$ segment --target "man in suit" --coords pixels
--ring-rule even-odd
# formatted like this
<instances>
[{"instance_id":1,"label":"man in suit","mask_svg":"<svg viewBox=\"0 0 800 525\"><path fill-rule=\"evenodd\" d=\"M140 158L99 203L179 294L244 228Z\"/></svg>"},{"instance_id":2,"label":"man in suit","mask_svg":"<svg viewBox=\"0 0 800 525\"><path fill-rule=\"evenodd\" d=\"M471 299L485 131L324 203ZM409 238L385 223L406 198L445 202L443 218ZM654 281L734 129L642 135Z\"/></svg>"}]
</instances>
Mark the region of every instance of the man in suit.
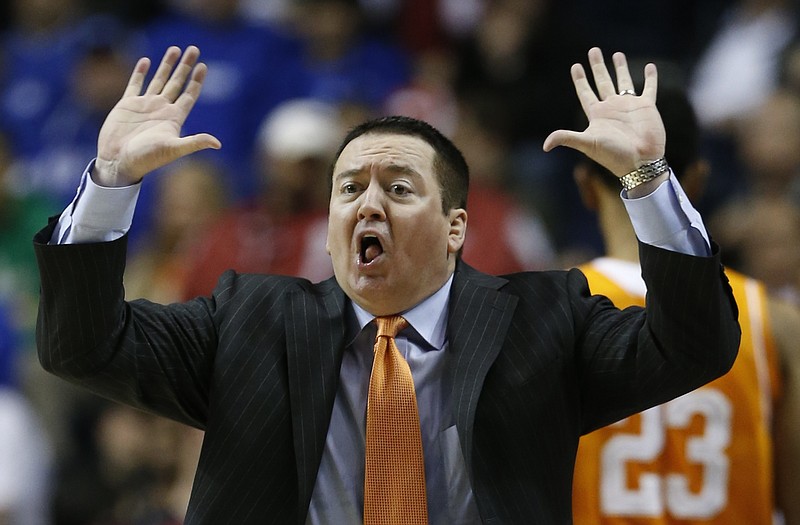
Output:
<instances>
[{"instance_id":1,"label":"man in suit","mask_svg":"<svg viewBox=\"0 0 800 525\"><path fill-rule=\"evenodd\" d=\"M219 141L207 133L180 138L180 127L199 94L206 69L196 48L170 48L146 88L147 58L138 61L126 91L100 131L97 156L84 173L76 201L34 239L43 282L37 335L42 366L99 394L203 428L206 434L185 523L360 523L365 502L365 410L377 316L402 314L410 326L397 335L397 344L413 376L419 413L429 523L570 523L573 461L580 435L691 390L729 370L740 337L736 309L714 245L662 159L665 136L655 102L657 75L654 64L645 67L645 91L636 96L623 53L614 54L616 86L598 48L588 52L597 90L595 94L581 65L572 66L572 78L591 125L583 132L556 130L544 144L546 151L562 144L583 151L623 178L641 240L642 262L651 297L648 308L620 311L603 297L591 296L581 272L541 272L494 277L477 272L458 260L467 227L467 168L460 153L444 136L423 122L401 117L380 118L355 128L345 137L332 168L328 247L335 277L317 284L291 277L224 273L212 295L173 305L123 300L125 237L140 182L147 172L200 149L220 147ZM403 524L403 515L378 521Z\"/></svg>"},{"instance_id":2,"label":"man in suit","mask_svg":"<svg viewBox=\"0 0 800 525\"><path fill-rule=\"evenodd\" d=\"M573 487L574 520L577 525L771 524L777 503L787 525L800 524L796 465L800 464L800 435L796 430L800 424L800 384L796 378L800 363L800 313L796 308L769 295L764 284L729 268L726 272L740 310L741 344L736 362L728 374L684 396L583 436L579 445ZM644 305L646 289L641 277L636 239L619 196L617 178L592 161L585 158L574 167L575 178L586 206L596 212L607 253L578 267L588 279L591 292L609 297L617 306ZM708 173L708 164L699 154L699 130L692 106L682 90L661 90L657 102L669 139L665 152L688 195L698 199Z\"/></svg>"}]
</instances>

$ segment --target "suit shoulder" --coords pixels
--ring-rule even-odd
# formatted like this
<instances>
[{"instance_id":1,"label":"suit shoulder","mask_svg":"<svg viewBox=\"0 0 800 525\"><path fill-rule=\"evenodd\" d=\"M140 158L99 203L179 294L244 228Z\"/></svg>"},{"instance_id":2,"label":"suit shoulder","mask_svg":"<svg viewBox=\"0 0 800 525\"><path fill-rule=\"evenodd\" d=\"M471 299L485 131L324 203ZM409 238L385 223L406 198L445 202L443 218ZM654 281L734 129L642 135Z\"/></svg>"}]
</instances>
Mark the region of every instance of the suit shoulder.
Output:
<instances>
[{"instance_id":1,"label":"suit shoulder","mask_svg":"<svg viewBox=\"0 0 800 525\"><path fill-rule=\"evenodd\" d=\"M337 287L331 283L332 279L317 283L313 283L304 278L282 275L246 273L238 273L233 270L227 270L220 276L211 296L219 300L229 300L235 297L240 300L247 296L260 298L269 297L278 298L290 293L296 293L307 294L311 296L324 295L333 292Z\"/></svg>"},{"instance_id":2,"label":"suit shoulder","mask_svg":"<svg viewBox=\"0 0 800 525\"><path fill-rule=\"evenodd\" d=\"M590 295L588 285L584 274L575 268L568 270L555 270L522 272L501 276L507 282L500 288L502 292L517 296L522 303L529 302L539 304L543 302L554 304L584 298Z\"/></svg>"},{"instance_id":3,"label":"suit shoulder","mask_svg":"<svg viewBox=\"0 0 800 525\"><path fill-rule=\"evenodd\" d=\"M504 288L509 289L513 289L517 287L542 286L554 286L563 287L570 286L574 280L579 282L587 280L584 274L579 268L573 268L566 270L550 270L521 272L501 276L509 282Z\"/></svg>"}]
</instances>

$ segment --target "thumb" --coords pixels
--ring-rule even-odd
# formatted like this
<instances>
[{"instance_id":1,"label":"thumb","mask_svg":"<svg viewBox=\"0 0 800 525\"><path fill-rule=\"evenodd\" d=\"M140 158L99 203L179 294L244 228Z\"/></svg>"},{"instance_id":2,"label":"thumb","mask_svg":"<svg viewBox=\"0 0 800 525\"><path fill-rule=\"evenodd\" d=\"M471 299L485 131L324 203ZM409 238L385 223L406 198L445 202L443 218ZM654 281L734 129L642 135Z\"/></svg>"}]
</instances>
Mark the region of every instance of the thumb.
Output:
<instances>
[{"instance_id":1,"label":"thumb","mask_svg":"<svg viewBox=\"0 0 800 525\"><path fill-rule=\"evenodd\" d=\"M201 134L190 135L176 139L173 147L178 157L182 157L204 149L221 149L221 142L213 135L206 133L199 133Z\"/></svg>"},{"instance_id":2,"label":"thumb","mask_svg":"<svg viewBox=\"0 0 800 525\"><path fill-rule=\"evenodd\" d=\"M582 138L583 137L582 133L568 130L556 130L549 135L545 140L543 144L543 151L548 152L559 146L569 147L585 153L586 146Z\"/></svg>"}]
</instances>

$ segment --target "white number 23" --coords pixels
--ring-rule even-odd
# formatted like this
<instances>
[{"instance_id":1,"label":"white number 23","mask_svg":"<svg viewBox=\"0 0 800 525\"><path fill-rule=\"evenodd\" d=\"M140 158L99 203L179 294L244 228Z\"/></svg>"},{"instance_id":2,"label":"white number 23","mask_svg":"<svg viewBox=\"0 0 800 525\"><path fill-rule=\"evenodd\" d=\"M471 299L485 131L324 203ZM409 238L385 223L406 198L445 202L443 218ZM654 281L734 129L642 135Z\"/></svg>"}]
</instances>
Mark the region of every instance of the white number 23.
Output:
<instances>
[{"instance_id":1,"label":"white number 23","mask_svg":"<svg viewBox=\"0 0 800 525\"><path fill-rule=\"evenodd\" d=\"M732 409L730 401L718 390L707 387L678 398L663 405L652 408L642 413L641 432L637 434L619 434L608 440L603 447L601 457L601 503L603 514L626 516L660 516L667 512L676 518L693 519L707 519L716 515L727 505L728 497L729 460L724 451L730 443ZM702 435L688 437L685 446L686 460L703 466L703 482L700 492L691 491L686 476L679 473L642 473L635 483L628 483L626 462L651 462L664 452L667 428L681 429L687 427L695 414L704 416L705 426Z\"/></svg>"}]
</instances>

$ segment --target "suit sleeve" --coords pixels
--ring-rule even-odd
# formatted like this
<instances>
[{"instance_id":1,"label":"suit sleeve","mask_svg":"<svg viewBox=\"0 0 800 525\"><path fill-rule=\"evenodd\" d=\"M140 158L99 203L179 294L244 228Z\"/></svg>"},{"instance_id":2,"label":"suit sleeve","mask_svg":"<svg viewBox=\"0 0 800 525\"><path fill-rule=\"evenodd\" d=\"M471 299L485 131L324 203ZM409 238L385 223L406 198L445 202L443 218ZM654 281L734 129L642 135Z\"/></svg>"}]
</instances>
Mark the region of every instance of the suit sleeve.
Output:
<instances>
[{"instance_id":1,"label":"suit sleeve","mask_svg":"<svg viewBox=\"0 0 800 525\"><path fill-rule=\"evenodd\" d=\"M705 384L726 373L732 365L737 354L741 333L738 321L738 310L730 287L719 260L718 247L712 244L712 257L690 256L640 243L640 257L643 275L648 289L645 312L636 307L625 309L621 315L612 308L609 301L597 298L582 302L576 311L585 327L580 337L578 362L581 369L583 418L582 429L584 433L650 407L667 401Z\"/></svg>"},{"instance_id":2,"label":"suit sleeve","mask_svg":"<svg viewBox=\"0 0 800 525\"><path fill-rule=\"evenodd\" d=\"M50 225L35 236L34 245L40 272L41 288L36 334L39 359L45 369L67 380L78 384L101 396L141 408L204 429L208 406L208 393L216 342L213 299L199 299L181 304L163 306L140 300L129 303L124 302L123 276L125 265L127 236L110 242L67 245L47 245L56 222L52 220Z\"/></svg>"}]
</instances>

